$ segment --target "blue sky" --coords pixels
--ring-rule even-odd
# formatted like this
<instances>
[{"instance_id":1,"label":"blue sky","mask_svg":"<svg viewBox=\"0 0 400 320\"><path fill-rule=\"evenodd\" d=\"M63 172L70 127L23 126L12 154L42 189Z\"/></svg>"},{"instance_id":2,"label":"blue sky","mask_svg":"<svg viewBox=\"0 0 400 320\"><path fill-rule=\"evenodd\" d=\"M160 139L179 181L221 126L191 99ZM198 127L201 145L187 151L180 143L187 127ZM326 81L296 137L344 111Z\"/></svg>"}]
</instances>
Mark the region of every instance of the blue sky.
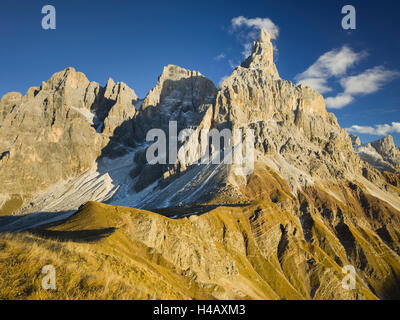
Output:
<instances>
[{"instance_id":1,"label":"blue sky","mask_svg":"<svg viewBox=\"0 0 400 320\"><path fill-rule=\"evenodd\" d=\"M223 77L231 73L234 66L244 59L243 51L260 25L274 26L278 32L274 44L277 50L276 63L282 78L293 82L308 81L323 88L324 95L335 108L328 110L335 113L342 127L353 129L365 142L377 139L388 132L394 136L396 143L400 146L400 22L398 18L400 11L400 2L387 0L375 1L350 0L300 1L282 0L234 1L121 1L117 0L77 1L34 1L2 0L0 4L0 96L10 91L26 92L29 87L39 85L54 73L71 65L86 74L89 79L104 85L109 77L127 83L142 98L155 84L164 64L174 64L199 71L217 85ZM341 9L346 3L356 7L357 30L345 31L341 25L342 16ZM56 7L56 30L43 30L41 26L42 15L41 10L46 3ZM244 17L235 25L233 18Z\"/></svg>"}]
</instances>

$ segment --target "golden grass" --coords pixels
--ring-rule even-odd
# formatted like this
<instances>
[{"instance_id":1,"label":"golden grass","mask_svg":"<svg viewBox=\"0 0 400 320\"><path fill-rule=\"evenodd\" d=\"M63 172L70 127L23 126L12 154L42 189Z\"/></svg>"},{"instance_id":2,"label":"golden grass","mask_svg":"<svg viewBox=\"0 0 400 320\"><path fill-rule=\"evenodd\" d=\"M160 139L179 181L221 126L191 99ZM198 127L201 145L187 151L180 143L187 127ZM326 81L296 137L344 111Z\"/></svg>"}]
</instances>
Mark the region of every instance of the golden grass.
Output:
<instances>
[{"instance_id":1,"label":"golden grass","mask_svg":"<svg viewBox=\"0 0 400 320\"><path fill-rule=\"evenodd\" d=\"M258 167L248 179L246 188L242 192L249 203L238 206L207 206L204 215L174 220L154 212L89 202L65 222L47 229L17 234L0 234L0 299L373 299L398 297L398 285L400 277L400 259L393 244L383 242L376 230L384 224L395 242L399 239L399 214L376 198L363 194L361 189L351 190L344 186L333 189L348 203L342 203L321 188L309 187L299 198L300 202L309 201L310 209L307 215L296 207L296 201L286 183L272 170ZM55 267L57 274L57 290L45 290L41 287L42 267L49 264ZM351 264L357 268L357 290L342 289L342 266ZM191 208L171 208L160 212L167 215L197 211L199 206Z\"/></svg>"},{"instance_id":2,"label":"golden grass","mask_svg":"<svg viewBox=\"0 0 400 320\"><path fill-rule=\"evenodd\" d=\"M315 237L322 240L313 244L305 241L299 221L295 216L278 208L275 204L261 201L244 207L219 207L201 216L173 220L151 212L90 202L63 224L48 229L51 233L28 234L30 233L0 235L0 299L283 299L325 299L329 298L364 299L376 299L365 283L360 282L360 287L355 292L346 292L341 287L341 268L332 257L332 252L341 247L339 241L319 221L314 228ZM57 270L57 290L44 290L41 286L41 267L52 264ZM112 227L117 228L105 237L87 238L87 232ZM329 246L322 242L323 235L329 236ZM65 239L65 232L80 232ZM309 265L310 258L315 260L315 268ZM346 260L343 249L339 259ZM397 267L398 259L390 262ZM286 227L286 235L281 229Z\"/></svg>"},{"instance_id":3,"label":"golden grass","mask_svg":"<svg viewBox=\"0 0 400 320\"><path fill-rule=\"evenodd\" d=\"M11 198L6 201L0 209L0 216L4 215L8 215L19 209L22 206L23 202L22 198L18 195L12 195Z\"/></svg>"}]
</instances>

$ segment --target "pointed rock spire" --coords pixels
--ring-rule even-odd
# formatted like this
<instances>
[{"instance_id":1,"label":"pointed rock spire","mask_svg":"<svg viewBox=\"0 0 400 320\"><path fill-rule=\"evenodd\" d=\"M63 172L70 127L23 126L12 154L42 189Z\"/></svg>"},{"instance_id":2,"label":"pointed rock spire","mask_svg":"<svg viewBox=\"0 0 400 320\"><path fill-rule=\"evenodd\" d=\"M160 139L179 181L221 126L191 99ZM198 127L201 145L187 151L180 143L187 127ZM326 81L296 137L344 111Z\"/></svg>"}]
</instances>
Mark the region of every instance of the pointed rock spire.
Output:
<instances>
[{"instance_id":1,"label":"pointed rock spire","mask_svg":"<svg viewBox=\"0 0 400 320\"><path fill-rule=\"evenodd\" d=\"M53 89L59 89L57 90L73 88L74 89L87 87L90 83L86 76L82 73L76 71L73 67L69 67L65 69L52 75L52 77L45 83L42 82L42 88Z\"/></svg>"},{"instance_id":2,"label":"pointed rock spire","mask_svg":"<svg viewBox=\"0 0 400 320\"><path fill-rule=\"evenodd\" d=\"M371 143L371 144L377 151L379 153L384 157L396 157L400 158L400 151L396 146L394 142L393 136L389 135L387 135L387 136Z\"/></svg>"},{"instance_id":3,"label":"pointed rock spire","mask_svg":"<svg viewBox=\"0 0 400 320\"><path fill-rule=\"evenodd\" d=\"M267 43L271 42L271 38L269 34L265 29L261 29L260 33L259 42L263 43Z\"/></svg>"},{"instance_id":4,"label":"pointed rock spire","mask_svg":"<svg viewBox=\"0 0 400 320\"><path fill-rule=\"evenodd\" d=\"M359 137L355 135L351 134L350 133L350 137L352 142L353 147L356 147L361 145L361 141Z\"/></svg>"},{"instance_id":5,"label":"pointed rock spire","mask_svg":"<svg viewBox=\"0 0 400 320\"><path fill-rule=\"evenodd\" d=\"M273 60L273 52L274 50L273 45L271 42L271 37L265 29L261 29L259 39L253 43L252 53L241 65L241 67L252 69L262 69L267 71L275 78L280 78L276 67Z\"/></svg>"},{"instance_id":6,"label":"pointed rock spire","mask_svg":"<svg viewBox=\"0 0 400 320\"><path fill-rule=\"evenodd\" d=\"M104 88L105 90L104 97L106 97L108 99L116 100L117 93L114 92L116 84L112 78L108 78L106 85Z\"/></svg>"}]
</instances>

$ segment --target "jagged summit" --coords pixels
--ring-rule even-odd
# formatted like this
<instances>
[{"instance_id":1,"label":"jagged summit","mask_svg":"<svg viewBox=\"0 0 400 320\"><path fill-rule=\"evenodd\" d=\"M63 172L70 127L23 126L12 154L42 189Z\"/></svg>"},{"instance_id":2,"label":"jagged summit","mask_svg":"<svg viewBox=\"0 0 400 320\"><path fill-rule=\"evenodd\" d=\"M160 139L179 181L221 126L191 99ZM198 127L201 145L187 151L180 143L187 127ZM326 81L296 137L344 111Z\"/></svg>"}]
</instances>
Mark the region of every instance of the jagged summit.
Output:
<instances>
[{"instance_id":1,"label":"jagged summit","mask_svg":"<svg viewBox=\"0 0 400 320\"><path fill-rule=\"evenodd\" d=\"M384 137L371 143L376 149L381 149L379 150L384 151L388 152L391 150L396 149L396 148L393 137L394 136L388 135Z\"/></svg>"},{"instance_id":2,"label":"jagged summit","mask_svg":"<svg viewBox=\"0 0 400 320\"><path fill-rule=\"evenodd\" d=\"M355 135L351 134L350 137L354 148L355 147L359 146L361 145L361 141L359 137Z\"/></svg>"},{"instance_id":3,"label":"jagged summit","mask_svg":"<svg viewBox=\"0 0 400 320\"><path fill-rule=\"evenodd\" d=\"M154 88L150 90L143 102L141 109L143 110L151 106L157 106L168 100L169 104L174 104L174 101L179 104L183 99L185 103L192 104L194 100L200 100L207 97L210 90L214 92L217 90L210 80L206 79L200 72L190 70L174 65L168 65L163 68L161 75L158 78L158 82ZM192 91L194 87L196 90ZM197 89L200 92L196 92Z\"/></svg>"},{"instance_id":4,"label":"jagged summit","mask_svg":"<svg viewBox=\"0 0 400 320\"><path fill-rule=\"evenodd\" d=\"M260 32L259 40L258 41L262 43L267 43L271 42L271 37L267 30L263 28L262 28Z\"/></svg>"},{"instance_id":5,"label":"jagged summit","mask_svg":"<svg viewBox=\"0 0 400 320\"><path fill-rule=\"evenodd\" d=\"M396 166L400 166L400 151L397 147L394 142L393 136L389 135L387 135L387 136L383 138L371 143L371 144L383 158L388 160L391 163Z\"/></svg>"},{"instance_id":6,"label":"jagged summit","mask_svg":"<svg viewBox=\"0 0 400 320\"><path fill-rule=\"evenodd\" d=\"M168 131L168 121L178 121L181 129L194 125L197 126L203 118L204 114L214 102L217 94L217 89L212 81L203 76L200 72L190 70L174 65L167 65L163 69L161 74L155 87L151 89L141 104L140 111L137 116L135 127L135 139L140 141L144 139L147 131L152 128L162 128Z\"/></svg>"},{"instance_id":7,"label":"jagged summit","mask_svg":"<svg viewBox=\"0 0 400 320\"><path fill-rule=\"evenodd\" d=\"M273 60L273 52L274 50L270 35L265 29L261 29L259 38L257 41L253 42L253 46L252 53L243 63L242 61L241 67L248 68L258 69L262 69L266 70L275 78L280 79L279 74Z\"/></svg>"},{"instance_id":8,"label":"jagged summit","mask_svg":"<svg viewBox=\"0 0 400 320\"><path fill-rule=\"evenodd\" d=\"M396 172L400 172L400 152L399 148L395 144L393 138L390 134L380 139L366 144L360 145L353 145L360 158L369 163L373 167L383 171Z\"/></svg>"},{"instance_id":9,"label":"jagged summit","mask_svg":"<svg viewBox=\"0 0 400 320\"><path fill-rule=\"evenodd\" d=\"M314 89L280 79L273 60L273 46L269 34L262 29L259 40L254 42L253 53L217 89L212 82L197 72L170 65L165 67L155 86L140 103L134 91L125 85L109 79L104 88L71 68L59 72L41 86L31 88L25 96L11 92L0 99L0 215L15 214L0 221L0 232L15 232L33 228L57 239L76 240L67 243L69 253L74 244L81 256L81 236L101 236L97 247L85 242L85 255L92 246L94 257L101 257L98 266L115 260L118 271L138 269L124 284L143 291L143 297L174 298L186 287L188 298L203 298L194 294L205 292L215 298L358 299L399 296L400 280L400 179L393 163L400 151L394 146L392 136L367 146L364 152L378 159L374 169L354 152L351 137L339 125L334 115L326 111L324 98ZM229 164L225 144L226 139L215 147L222 157L216 162L201 163L200 142L202 129L209 132L214 129L223 134L223 129L241 129L245 153L255 155L242 164L248 175L236 174L239 164ZM164 145L156 150L158 155L168 154L168 162L150 163L146 153L155 145L145 137L152 128L161 129L167 139L156 139ZM357 290L342 290L341 266L357 266ZM0 268L0 277L6 285L0 296L8 297L10 284L16 283L7 266ZM27 255L34 258L38 265L28 265L24 270L38 271L49 260L36 249ZM9 251L11 237L1 239L0 247L7 249L4 261L13 261L16 250ZM68 218L75 210L79 210L56 229L43 227ZM189 128L189 136L178 144L179 131ZM158 279L173 279L169 287L160 288ZM25 243L18 244L18 248L31 247L33 234ZM65 265L73 263L69 254L59 261ZM125 207L141 208L164 214L172 219L149 212ZM133 261L138 253L138 264L123 266L124 261ZM36 242L49 252L46 238ZM34 292L29 288L19 286L15 292ZM161 277L153 277L157 270L169 271ZM156 281L148 290L144 287L152 277ZM88 201L106 202L110 205L92 203L82 207ZM177 130L170 129L169 122L177 122ZM255 140L247 139L250 128ZM30 261L20 256L17 261ZM54 250L62 252L58 244ZM102 256L111 256L106 262Z\"/></svg>"}]
</instances>

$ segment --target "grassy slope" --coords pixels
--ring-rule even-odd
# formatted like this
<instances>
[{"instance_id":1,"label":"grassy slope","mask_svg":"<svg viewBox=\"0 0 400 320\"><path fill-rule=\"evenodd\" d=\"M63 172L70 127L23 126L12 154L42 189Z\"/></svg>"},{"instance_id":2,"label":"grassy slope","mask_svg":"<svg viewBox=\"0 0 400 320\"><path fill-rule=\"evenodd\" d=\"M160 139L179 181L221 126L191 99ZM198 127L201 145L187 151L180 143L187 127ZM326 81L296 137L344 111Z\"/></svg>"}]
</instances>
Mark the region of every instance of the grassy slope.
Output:
<instances>
[{"instance_id":1,"label":"grassy slope","mask_svg":"<svg viewBox=\"0 0 400 320\"><path fill-rule=\"evenodd\" d=\"M398 297L398 287L400 276L400 260L397 252L399 214L391 207L357 189L334 186L329 188L346 199L346 205L334 198L324 190L323 186L308 189L296 199L291 196L288 187L274 172L267 170L256 171L248 180L244 194L252 203L245 206L217 207L202 215L174 220L153 212L89 202L65 222L59 225L29 233L0 235L0 299L27 298L36 299L370 299ZM41 267L52 264L57 270L57 289L45 291L41 287ZM357 289L350 291L342 289L342 266L353 264L357 270ZM377 232L384 224L389 241L383 242ZM261 198L266 201L255 201Z\"/></svg>"},{"instance_id":2,"label":"grassy slope","mask_svg":"<svg viewBox=\"0 0 400 320\"><path fill-rule=\"evenodd\" d=\"M149 299L225 298L242 299L310 299L312 294L314 298L360 298L375 299L374 295L360 282L359 288L353 292L343 290L340 283L341 273L339 265L322 249L303 240L300 227L290 214L264 203L254 204L244 208L219 208L199 217L172 220L154 213L121 207L117 207L91 202L86 205L65 224L51 228L52 233L37 235L26 234L4 235L0 237L0 280L0 298L67 299ZM41 289L41 268L48 264L54 265L57 271L57 291ZM91 230L117 227L115 231L106 237L100 232L95 240ZM282 222L287 225L287 236L282 228ZM346 262L344 251L338 255ZM64 232L84 231L72 235ZM314 265L309 264L310 259L316 260Z\"/></svg>"}]
</instances>

